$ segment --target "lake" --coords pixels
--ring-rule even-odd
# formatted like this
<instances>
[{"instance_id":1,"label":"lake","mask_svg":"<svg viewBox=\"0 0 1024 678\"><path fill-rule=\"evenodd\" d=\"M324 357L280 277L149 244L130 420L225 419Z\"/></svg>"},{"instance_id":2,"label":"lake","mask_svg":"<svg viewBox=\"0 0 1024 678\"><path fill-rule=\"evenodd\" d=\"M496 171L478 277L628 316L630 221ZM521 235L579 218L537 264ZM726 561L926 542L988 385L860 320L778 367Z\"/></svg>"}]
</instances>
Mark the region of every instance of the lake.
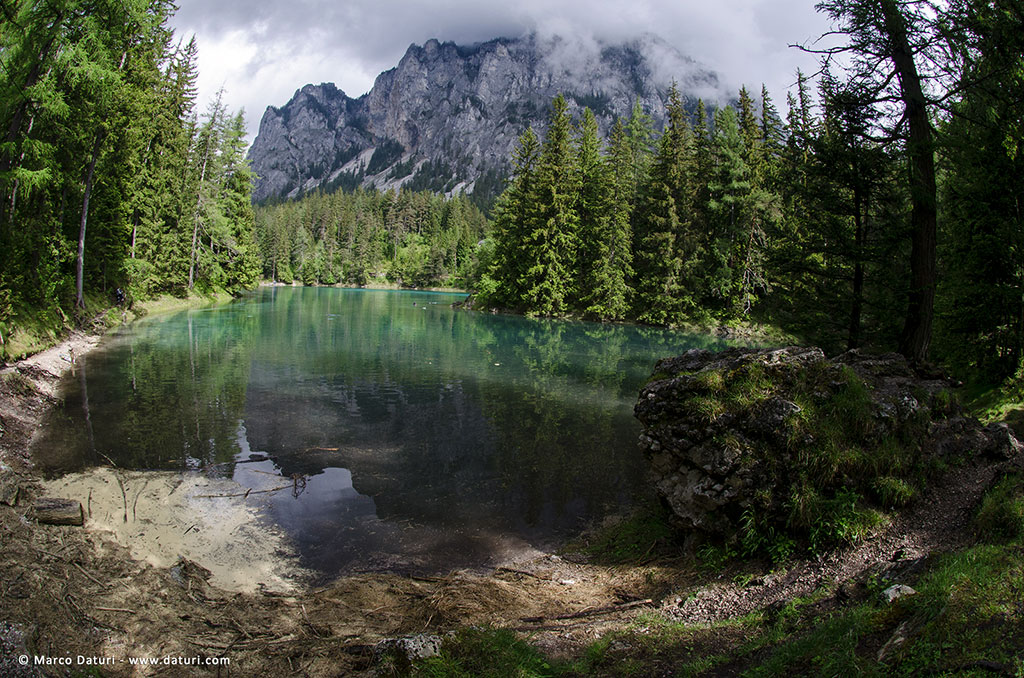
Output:
<instances>
[{"instance_id":1,"label":"lake","mask_svg":"<svg viewBox=\"0 0 1024 678\"><path fill-rule=\"evenodd\" d=\"M63 402L50 416L32 452L40 469L52 476L99 465L208 474L231 479L252 493L238 500L259 504L263 517L285 532L305 565L326 577L357 571L430 571L488 565L521 547L550 548L603 516L622 513L649 496L632 407L656 360L693 347L724 348L723 339L627 325L541 320L452 309L464 295L410 291L267 287L229 304L138 321L107 337L62 383Z\"/></svg>"}]
</instances>

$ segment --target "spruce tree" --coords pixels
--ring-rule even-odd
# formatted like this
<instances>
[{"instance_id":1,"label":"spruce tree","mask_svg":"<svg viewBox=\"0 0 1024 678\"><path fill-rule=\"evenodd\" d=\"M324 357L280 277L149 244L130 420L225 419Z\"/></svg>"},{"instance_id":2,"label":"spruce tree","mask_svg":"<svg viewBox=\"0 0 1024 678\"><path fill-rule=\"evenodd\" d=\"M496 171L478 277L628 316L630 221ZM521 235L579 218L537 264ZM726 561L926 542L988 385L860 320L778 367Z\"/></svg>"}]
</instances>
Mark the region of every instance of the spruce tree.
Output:
<instances>
[{"instance_id":1,"label":"spruce tree","mask_svg":"<svg viewBox=\"0 0 1024 678\"><path fill-rule=\"evenodd\" d=\"M533 187L532 200L536 212L531 224L532 230L527 237L524 254L528 265L523 280L523 299L528 315L559 316L569 312L577 282L575 275L579 253L578 172L575 167L575 154L572 146L572 125L566 101L562 95L557 95L552 103L549 125L538 162L536 182Z\"/></svg>"},{"instance_id":2,"label":"spruce tree","mask_svg":"<svg viewBox=\"0 0 1024 678\"><path fill-rule=\"evenodd\" d=\"M523 284L529 264L528 260L527 239L533 231L534 208L532 203L540 148L535 132L529 126L520 137L517 148L513 155L513 176L508 186L496 202L495 209L494 237L495 243L492 270L481 282L480 292L483 304L496 305L521 310L526 305Z\"/></svg>"},{"instance_id":3,"label":"spruce tree","mask_svg":"<svg viewBox=\"0 0 1024 678\"><path fill-rule=\"evenodd\" d=\"M670 92L667 124L638 205L633 233L634 269L634 315L639 321L654 324L672 324L681 318L680 274L689 251L696 246L687 219L689 215L688 164L691 154L691 137L678 91L674 85Z\"/></svg>"},{"instance_id":4,"label":"spruce tree","mask_svg":"<svg viewBox=\"0 0 1024 678\"><path fill-rule=\"evenodd\" d=\"M599 133L596 119L590 109L585 109L580 124L577 143L579 238L577 308L588 316L600 319L617 319L626 312L625 285L622 256L622 243L617 242L616 226L612 221L615 215L612 205L613 196L610 167L601 154ZM620 142L623 130L620 124Z\"/></svg>"}]
</instances>

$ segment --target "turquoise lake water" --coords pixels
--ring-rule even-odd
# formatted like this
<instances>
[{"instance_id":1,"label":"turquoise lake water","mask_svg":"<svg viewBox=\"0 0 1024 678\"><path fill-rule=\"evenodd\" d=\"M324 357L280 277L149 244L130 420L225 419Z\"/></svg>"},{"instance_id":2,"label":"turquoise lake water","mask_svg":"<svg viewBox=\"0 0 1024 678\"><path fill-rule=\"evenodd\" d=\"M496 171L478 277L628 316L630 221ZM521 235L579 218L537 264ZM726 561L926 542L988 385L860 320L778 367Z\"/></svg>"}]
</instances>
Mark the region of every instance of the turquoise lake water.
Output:
<instances>
[{"instance_id":1,"label":"turquoise lake water","mask_svg":"<svg viewBox=\"0 0 1024 678\"><path fill-rule=\"evenodd\" d=\"M392 570L425 571L491 564L522 545L549 548L594 520L625 511L648 495L644 483L645 463L636 445L639 425L631 414L638 392L657 360L693 347L724 348L717 338L635 326L539 320L453 309L463 295L408 291L272 287L223 306L183 312L137 322L106 338L63 383L64 403L53 413L34 449L38 465L53 475L113 462L121 468L173 470L229 477L252 489L287 488L246 498L263 507L265 517L289 534L305 565L327 576L353 571Z\"/></svg>"}]
</instances>

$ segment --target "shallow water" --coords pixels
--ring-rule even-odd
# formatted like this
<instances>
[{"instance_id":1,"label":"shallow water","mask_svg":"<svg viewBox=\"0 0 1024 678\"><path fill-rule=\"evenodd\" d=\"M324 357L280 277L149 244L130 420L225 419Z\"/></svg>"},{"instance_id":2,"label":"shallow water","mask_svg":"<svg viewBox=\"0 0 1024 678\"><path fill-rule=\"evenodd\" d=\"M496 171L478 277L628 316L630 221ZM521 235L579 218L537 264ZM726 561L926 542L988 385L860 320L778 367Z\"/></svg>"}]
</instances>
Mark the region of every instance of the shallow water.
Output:
<instances>
[{"instance_id":1,"label":"shallow water","mask_svg":"<svg viewBox=\"0 0 1024 678\"><path fill-rule=\"evenodd\" d=\"M123 468L202 472L233 479L253 492L242 500L263 506L265 516L288 534L305 565L327 576L344 572L389 569L424 571L493 564L532 547L546 548L593 520L627 509L644 496L644 461L635 444L640 427L631 414L637 393L658 359L693 347L722 348L725 343L715 338L633 326L535 320L452 309L461 296L437 293L316 288L265 288L229 305L180 313L136 323L107 338L63 383L64 401L48 421L33 451L38 464L51 475L111 463Z\"/></svg>"}]
</instances>

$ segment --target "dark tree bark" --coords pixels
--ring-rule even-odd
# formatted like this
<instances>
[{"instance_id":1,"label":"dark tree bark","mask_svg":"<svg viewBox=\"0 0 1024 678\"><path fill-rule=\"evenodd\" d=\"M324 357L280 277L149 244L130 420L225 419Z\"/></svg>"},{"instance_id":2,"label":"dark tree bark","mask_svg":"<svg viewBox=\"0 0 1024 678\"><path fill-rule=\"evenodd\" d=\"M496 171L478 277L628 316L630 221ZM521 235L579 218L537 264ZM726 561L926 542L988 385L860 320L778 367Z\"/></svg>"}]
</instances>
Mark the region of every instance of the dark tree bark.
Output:
<instances>
[{"instance_id":1,"label":"dark tree bark","mask_svg":"<svg viewBox=\"0 0 1024 678\"><path fill-rule=\"evenodd\" d=\"M907 148L911 205L911 269L908 306L898 351L914 363L926 361L931 337L936 281L936 248L937 214L936 185L933 135L920 77L908 39L906 21L893 0L882 0L881 4L884 20L884 28L892 48L891 58L899 81L908 129Z\"/></svg>"}]
</instances>

